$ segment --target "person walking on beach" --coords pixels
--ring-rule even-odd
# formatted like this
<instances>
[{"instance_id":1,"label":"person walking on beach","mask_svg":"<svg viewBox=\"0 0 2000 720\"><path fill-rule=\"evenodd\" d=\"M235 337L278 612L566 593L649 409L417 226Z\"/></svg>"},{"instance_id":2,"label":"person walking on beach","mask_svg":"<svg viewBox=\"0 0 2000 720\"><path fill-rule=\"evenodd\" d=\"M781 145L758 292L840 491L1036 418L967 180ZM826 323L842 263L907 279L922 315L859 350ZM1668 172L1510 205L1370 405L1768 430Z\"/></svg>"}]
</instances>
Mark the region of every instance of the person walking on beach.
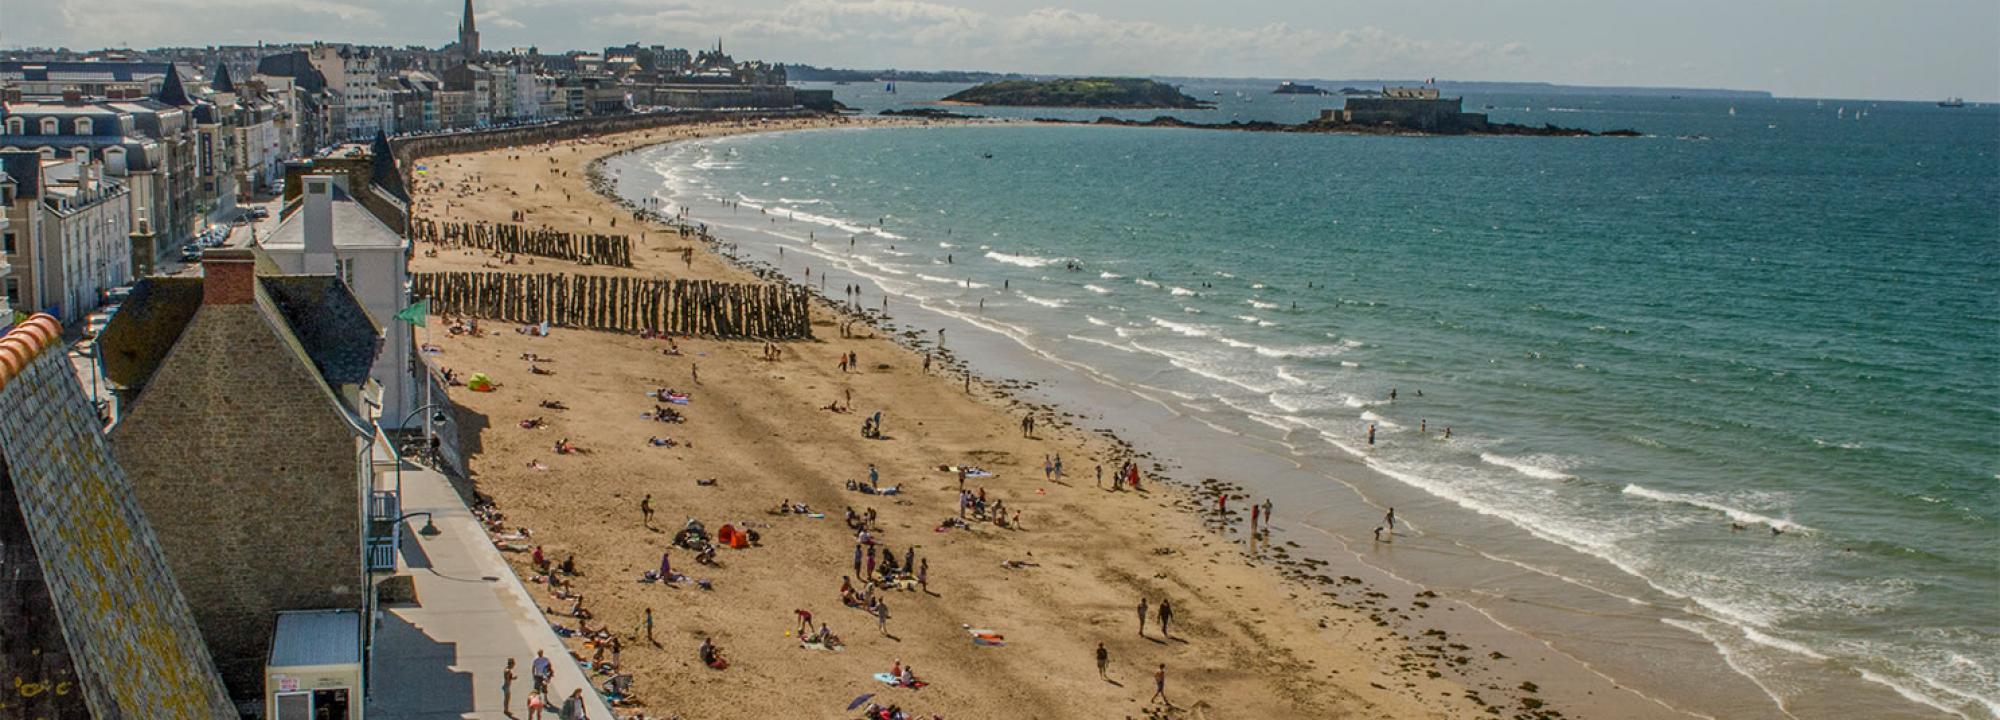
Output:
<instances>
[{"instance_id":1,"label":"person walking on beach","mask_svg":"<svg viewBox=\"0 0 2000 720\"><path fill-rule=\"evenodd\" d=\"M516 661L510 656L507 660L501 676L501 688L503 696L503 702L502 706L503 714L509 717L513 717L511 710L511 700L512 684L516 677L515 669Z\"/></svg>"},{"instance_id":2,"label":"person walking on beach","mask_svg":"<svg viewBox=\"0 0 2000 720\"><path fill-rule=\"evenodd\" d=\"M1395 520L1395 511L1393 507L1389 507L1385 515L1385 526L1392 534L1394 530Z\"/></svg>"},{"instance_id":3,"label":"person walking on beach","mask_svg":"<svg viewBox=\"0 0 2000 720\"><path fill-rule=\"evenodd\" d=\"M928 593L927 579L928 577L928 557L924 557L917 571L917 578L920 588L923 592Z\"/></svg>"},{"instance_id":4,"label":"person walking on beach","mask_svg":"<svg viewBox=\"0 0 2000 720\"><path fill-rule=\"evenodd\" d=\"M1371 423L1368 428L1367 433L1367 444L1371 446L1375 445L1376 431L1376 425Z\"/></svg>"},{"instance_id":5,"label":"person walking on beach","mask_svg":"<svg viewBox=\"0 0 2000 720\"><path fill-rule=\"evenodd\" d=\"M1263 516L1264 522L1266 526L1272 523L1274 517L1273 512L1273 504L1271 499L1267 498L1263 505L1264 509Z\"/></svg>"},{"instance_id":6,"label":"person walking on beach","mask_svg":"<svg viewBox=\"0 0 2000 720\"><path fill-rule=\"evenodd\" d=\"M1096 665L1101 677L1108 680L1107 667L1108 669L1108 651L1101 640L1097 645L1095 652Z\"/></svg>"},{"instance_id":7,"label":"person walking on beach","mask_svg":"<svg viewBox=\"0 0 2000 720\"><path fill-rule=\"evenodd\" d=\"M853 566L854 570L853 574L857 576L862 576L862 569L864 549L862 545L858 543L854 547Z\"/></svg>"},{"instance_id":8,"label":"person walking on beach","mask_svg":"<svg viewBox=\"0 0 2000 720\"><path fill-rule=\"evenodd\" d=\"M531 662L531 675L535 691L542 694L546 695L548 691L548 684L553 673L551 661L545 656L545 652L538 650L536 658Z\"/></svg>"},{"instance_id":9,"label":"person walking on beach","mask_svg":"<svg viewBox=\"0 0 2000 720\"><path fill-rule=\"evenodd\" d=\"M645 609L642 624L645 636L649 643L658 644L654 637L654 623L653 610L649 607Z\"/></svg>"},{"instance_id":10,"label":"person walking on beach","mask_svg":"<svg viewBox=\"0 0 2000 720\"><path fill-rule=\"evenodd\" d=\"M878 599L875 610L875 615L878 622L878 629L883 635L887 636L886 623L889 616L889 611L886 601Z\"/></svg>"},{"instance_id":11,"label":"person walking on beach","mask_svg":"<svg viewBox=\"0 0 2000 720\"><path fill-rule=\"evenodd\" d=\"M1139 635L1144 638L1144 630L1148 615L1148 605L1146 600L1142 597L1139 601L1137 607L1137 615L1139 623Z\"/></svg>"},{"instance_id":12,"label":"person walking on beach","mask_svg":"<svg viewBox=\"0 0 2000 720\"><path fill-rule=\"evenodd\" d=\"M1158 700L1172 708L1172 702L1165 697L1166 671L1166 665L1162 662L1156 671L1154 679L1155 679L1156 690L1155 694L1149 701L1154 700Z\"/></svg>"},{"instance_id":13,"label":"person walking on beach","mask_svg":"<svg viewBox=\"0 0 2000 720\"><path fill-rule=\"evenodd\" d=\"M670 551L663 550L658 580L663 584L670 584L672 581L670 558Z\"/></svg>"},{"instance_id":14,"label":"person walking on beach","mask_svg":"<svg viewBox=\"0 0 2000 720\"><path fill-rule=\"evenodd\" d=\"M651 527L654 511L652 504L652 499L650 494L646 494L640 503L640 507L643 522L646 527Z\"/></svg>"},{"instance_id":15,"label":"person walking on beach","mask_svg":"<svg viewBox=\"0 0 2000 720\"><path fill-rule=\"evenodd\" d=\"M1158 607L1158 622L1163 637L1170 638L1169 624L1173 616L1173 612L1169 599L1163 599Z\"/></svg>"},{"instance_id":16,"label":"person walking on beach","mask_svg":"<svg viewBox=\"0 0 2000 720\"><path fill-rule=\"evenodd\" d=\"M561 720L587 720L586 710L581 688L573 690L570 696L564 701L560 715Z\"/></svg>"}]
</instances>

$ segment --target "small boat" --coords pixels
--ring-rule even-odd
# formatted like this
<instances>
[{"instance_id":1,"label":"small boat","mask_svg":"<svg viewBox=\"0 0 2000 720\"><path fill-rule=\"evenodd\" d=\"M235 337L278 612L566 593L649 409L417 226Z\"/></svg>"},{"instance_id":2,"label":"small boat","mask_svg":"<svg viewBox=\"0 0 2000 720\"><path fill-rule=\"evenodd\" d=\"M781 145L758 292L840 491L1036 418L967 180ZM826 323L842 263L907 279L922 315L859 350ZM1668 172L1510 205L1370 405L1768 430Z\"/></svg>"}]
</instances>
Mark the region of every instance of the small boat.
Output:
<instances>
[{"instance_id":1,"label":"small boat","mask_svg":"<svg viewBox=\"0 0 2000 720\"><path fill-rule=\"evenodd\" d=\"M1733 117L1737 115L1737 110L1733 106L1728 109L1728 115Z\"/></svg>"},{"instance_id":2,"label":"small boat","mask_svg":"<svg viewBox=\"0 0 2000 720\"><path fill-rule=\"evenodd\" d=\"M1965 107L1965 103L1963 99L1958 97L1950 97L1940 101L1936 105L1945 108L1961 108Z\"/></svg>"}]
</instances>

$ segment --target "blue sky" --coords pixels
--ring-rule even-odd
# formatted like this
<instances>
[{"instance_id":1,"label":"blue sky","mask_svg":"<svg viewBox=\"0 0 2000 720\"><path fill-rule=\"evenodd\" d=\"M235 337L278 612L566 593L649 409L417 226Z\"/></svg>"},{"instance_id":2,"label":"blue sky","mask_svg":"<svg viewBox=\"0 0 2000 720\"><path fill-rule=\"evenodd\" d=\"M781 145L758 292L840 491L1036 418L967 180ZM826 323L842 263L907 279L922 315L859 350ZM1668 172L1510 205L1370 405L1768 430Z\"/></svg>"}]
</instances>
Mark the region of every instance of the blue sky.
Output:
<instances>
[{"instance_id":1,"label":"blue sky","mask_svg":"<svg viewBox=\"0 0 2000 720\"><path fill-rule=\"evenodd\" d=\"M720 34L733 55L846 67L1020 71L1025 72L1345 78L1391 77L1542 81L1576 84L1719 87L1768 90L1788 96L1932 99L1955 95L1977 100L2000 100L2000 1L1712 0L1430 0L1416 3L1337 0L1240 0L1197 2L1114 0L477 0L484 46L495 48L535 45L545 50L624 44L706 45ZM308 40L435 46L451 41L462 0L0 0L0 46L140 47Z\"/></svg>"}]
</instances>

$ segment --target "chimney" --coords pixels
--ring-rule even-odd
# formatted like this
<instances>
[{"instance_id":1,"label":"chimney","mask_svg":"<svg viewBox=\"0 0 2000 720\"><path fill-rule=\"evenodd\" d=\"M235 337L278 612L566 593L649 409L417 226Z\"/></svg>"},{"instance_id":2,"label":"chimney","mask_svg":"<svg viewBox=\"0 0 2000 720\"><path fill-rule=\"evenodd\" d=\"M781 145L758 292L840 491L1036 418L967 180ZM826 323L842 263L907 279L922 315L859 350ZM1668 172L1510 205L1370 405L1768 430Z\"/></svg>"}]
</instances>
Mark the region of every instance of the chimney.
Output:
<instances>
[{"instance_id":1,"label":"chimney","mask_svg":"<svg viewBox=\"0 0 2000 720\"><path fill-rule=\"evenodd\" d=\"M334 177L327 175L306 175L304 179L304 188L301 213L303 225L304 261L302 270L306 274L335 274L336 268L333 236L332 203L335 186Z\"/></svg>"},{"instance_id":2,"label":"chimney","mask_svg":"<svg viewBox=\"0 0 2000 720\"><path fill-rule=\"evenodd\" d=\"M9 103L18 103L22 102L22 90L17 87L9 86L4 88L0 88L0 102Z\"/></svg>"},{"instance_id":3,"label":"chimney","mask_svg":"<svg viewBox=\"0 0 2000 720\"><path fill-rule=\"evenodd\" d=\"M201 263L204 277L203 286L203 305L236 305L249 304L255 296L255 257L252 251L246 248L214 248L204 253Z\"/></svg>"},{"instance_id":4,"label":"chimney","mask_svg":"<svg viewBox=\"0 0 2000 720\"><path fill-rule=\"evenodd\" d=\"M65 86L62 91L62 100L65 105L77 105L82 103L82 94L80 88L73 86Z\"/></svg>"}]
</instances>

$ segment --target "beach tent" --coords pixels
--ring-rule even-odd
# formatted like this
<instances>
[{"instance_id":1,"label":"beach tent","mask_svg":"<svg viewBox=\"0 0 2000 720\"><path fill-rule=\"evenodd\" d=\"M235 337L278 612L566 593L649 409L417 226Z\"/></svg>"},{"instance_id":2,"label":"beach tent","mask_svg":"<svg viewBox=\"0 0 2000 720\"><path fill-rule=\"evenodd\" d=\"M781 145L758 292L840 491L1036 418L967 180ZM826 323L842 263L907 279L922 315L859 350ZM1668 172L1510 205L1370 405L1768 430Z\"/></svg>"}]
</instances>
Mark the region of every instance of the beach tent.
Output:
<instances>
[{"instance_id":1,"label":"beach tent","mask_svg":"<svg viewBox=\"0 0 2000 720\"><path fill-rule=\"evenodd\" d=\"M476 392L492 392L494 389L494 385L489 376L483 373L474 373L468 380L466 384L469 389Z\"/></svg>"},{"instance_id":2,"label":"beach tent","mask_svg":"<svg viewBox=\"0 0 2000 720\"><path fill-rule=\"evenodd\" d=\"M721 544L728 546L734 549L743 549L748 547L748 535L738 530L731 525L726 524L717 532L717 541Z\"/></svg>"}]
</instances>

